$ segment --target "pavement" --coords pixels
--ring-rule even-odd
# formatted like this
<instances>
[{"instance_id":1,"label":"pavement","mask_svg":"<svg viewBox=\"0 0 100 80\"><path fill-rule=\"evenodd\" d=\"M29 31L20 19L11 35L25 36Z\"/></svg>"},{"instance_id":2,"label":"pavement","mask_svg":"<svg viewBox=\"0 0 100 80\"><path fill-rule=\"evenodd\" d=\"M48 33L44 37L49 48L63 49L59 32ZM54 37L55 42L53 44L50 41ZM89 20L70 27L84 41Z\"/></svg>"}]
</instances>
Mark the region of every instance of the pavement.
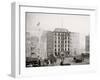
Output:
<instances>
[{"instance_id":1,"label":"pavement","mask_svg":"<svg viewBox=\"0 0 100 80\"><path fill-rule=\"evenodd\" d=\"M63 64L66 64L77 65L89 64L89 59L84 59L84 61L83 62L79 62L79 63L74 62L72 57L67 57L69 58L65 58ZM61 59L57 59L57 63L56 61L55 65L60 65Z\"/></svg>"}]
</instances>

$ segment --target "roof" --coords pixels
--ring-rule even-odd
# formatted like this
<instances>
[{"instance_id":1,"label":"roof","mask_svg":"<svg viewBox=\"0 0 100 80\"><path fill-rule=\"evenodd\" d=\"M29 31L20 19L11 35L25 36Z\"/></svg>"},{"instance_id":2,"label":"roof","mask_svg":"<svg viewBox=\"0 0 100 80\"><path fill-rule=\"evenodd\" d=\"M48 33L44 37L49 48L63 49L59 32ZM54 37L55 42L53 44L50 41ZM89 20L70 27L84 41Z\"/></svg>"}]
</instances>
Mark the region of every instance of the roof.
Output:
<instances>
[{"instance_id":1,"label":"roof","mask_svg":"<svg viewBox=\"0 0 100 80\"><path fill-rule=\"evenodd\" d=\"M64 28L55 28L54 32L68 32L68 30Z\"/></svg>"}]
</instances>

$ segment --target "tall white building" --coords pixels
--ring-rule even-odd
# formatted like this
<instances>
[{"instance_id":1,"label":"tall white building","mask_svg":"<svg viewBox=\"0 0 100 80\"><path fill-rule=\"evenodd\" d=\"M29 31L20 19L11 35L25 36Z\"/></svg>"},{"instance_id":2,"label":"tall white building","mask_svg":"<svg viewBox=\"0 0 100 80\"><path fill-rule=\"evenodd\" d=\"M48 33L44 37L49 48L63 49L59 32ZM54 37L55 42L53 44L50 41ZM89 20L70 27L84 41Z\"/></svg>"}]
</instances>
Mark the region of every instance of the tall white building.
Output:
<instances>
[{"instance_id":1,"label":"tall white building","mask_svg":"<svg viewBox=\"0 0 100 80\"><path fill-rule=\"evenodd\" d=\"M53 52L54 48L54 33L52 31L48 31L47 34L47 56L49 56L55 52Z\"/></svg>"},{"instance_id":2,"label":"tall white building","mask_svg":"<svg viewBox=\"0 0 100 80\"><path fill-rule=\"evenodd\" d=\"M89 35L85 37L85 48L86 52L89 52L90 50L90 36Z\"/></svg>"},{"instance_id":3,"label":"tall white building","mask_svg":"<svg viewBox=\"0 0 100 80\"><path fill-rule=\"evenodd\" d=\"M30 38L31 36L29 32L26 32L26 42L25 40L26 44L25 42L26 47L25 51L26 53L26 57L30 57L31 55L31 39Z\"/></svg>"},{"instance_id":4,"label":"tall white building","mask_svg":"<svg viewBox=\"0 0 100 80\"><path fill-rule=\"evenodd\" d=\"M79 33L74 32L70 32L66 29L62 28L56 28L53 32L51 31L48 32L47 37L47 53L48 55L53 54L55 55L53 56L60 56L62 52L65 56L70 56L68 55L73 56L79 54L80 44L80 40Z\"/></svg>"},{"instance_id":5,"label":"tall white building","mask_svg":"<svg viewBox=\"0 0 100 80\"><path fill-rule=\"evenodd\" d=\"M79 54L80 44L80 40L79 33L74 32L70 32L69 39L69 44L70 54L73 56Z\"/></svg>"},{"instance_id":6,"label":"tall white building","mask_svg":"<svg viewBox=\"0 0 100 80\"><path fill-rule=\"evenodd\" d=\"M54 49L53 47L54 51L53 49L55 56L60 56L62 52L63 53L66 55L68 54L69 49L68 45L68 41L69 33L67 29L61 28L57 28L53 31L54 35L54 44L53 45Z\"/></svg>"}]
</instances>

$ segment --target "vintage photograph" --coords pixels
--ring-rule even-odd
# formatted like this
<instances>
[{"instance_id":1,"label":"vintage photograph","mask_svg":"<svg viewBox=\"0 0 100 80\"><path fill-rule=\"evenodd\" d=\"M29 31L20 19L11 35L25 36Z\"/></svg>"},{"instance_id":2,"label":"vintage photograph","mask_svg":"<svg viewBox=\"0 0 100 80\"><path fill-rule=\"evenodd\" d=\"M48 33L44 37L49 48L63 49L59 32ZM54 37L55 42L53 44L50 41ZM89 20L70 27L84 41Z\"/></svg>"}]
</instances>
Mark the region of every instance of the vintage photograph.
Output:
<instances>
[{"instance_id":1,"label":"vintage photograph","mask_svg":"<svg viewBox=\"0 0 100 80\"><path fill-rule=\"evenodd\" d=\"M90 63L90 33L89 29L90 25L90 16L85 14L76 14L52 13L34 12L26 12L25 15L25 52L26 56L25 57L25 65L27 68L30 67L37 67L60 66L65 66L82 65L89 65Z\"/></svg>"}]
</instances>

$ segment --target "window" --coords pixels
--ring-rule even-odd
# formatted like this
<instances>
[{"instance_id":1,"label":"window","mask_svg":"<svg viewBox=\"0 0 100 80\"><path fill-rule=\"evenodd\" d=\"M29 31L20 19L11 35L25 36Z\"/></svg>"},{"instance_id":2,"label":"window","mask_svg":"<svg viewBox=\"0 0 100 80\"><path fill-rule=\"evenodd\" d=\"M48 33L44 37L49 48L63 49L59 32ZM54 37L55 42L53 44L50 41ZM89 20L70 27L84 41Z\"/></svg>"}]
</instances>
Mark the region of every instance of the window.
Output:
<instances>
[{"instance_id":1,"label":"window","mask_svg":"<svg viewBox=\"0 0 100 80\"><path fill-rule=\"evenodd\" d=\"M60 51L60 48L57 50Z\"/></svg>"},{"instance_id":2,"label":"window","mask_svg":"<svg viewBox=\"0 0 100 80\"><path fill-rule=\"evenodd\" d=\"M68 52L70 50L68 47Z\"/></svg>"},{"instance_id":3,"label":"window","mask_svg":"<svg viewBox=\"0 0 100 80\"><path fill-rule=\"evenodd\" d=\"M60 41L57 42L60 43Z\"/></svg>"},{"instance_id":4,"label":"window","mask_svg":"<svg viewBox=\"0 0 100 80\"><path fill-rule=\"evenodd\" d=\"M55 56L57 56L57 52L55 52Z\"/></svg>"},{"instance_id":5,"label":"window","mask_svg":"<svg viewBox=\"0 0 100 80\"><path fill-rule=\"evenodd\" d=\"M60 36L57 38L60 39Z\"/></svg>"},{"instance_id":6,"label":"window","mask_svg":"<svg viewBox=\"0 0 100 80\"><path fill-rule=\"evenodd\" d=\"M57 46L60 47L60 45Z\"/></svg>"}]
</instances>

